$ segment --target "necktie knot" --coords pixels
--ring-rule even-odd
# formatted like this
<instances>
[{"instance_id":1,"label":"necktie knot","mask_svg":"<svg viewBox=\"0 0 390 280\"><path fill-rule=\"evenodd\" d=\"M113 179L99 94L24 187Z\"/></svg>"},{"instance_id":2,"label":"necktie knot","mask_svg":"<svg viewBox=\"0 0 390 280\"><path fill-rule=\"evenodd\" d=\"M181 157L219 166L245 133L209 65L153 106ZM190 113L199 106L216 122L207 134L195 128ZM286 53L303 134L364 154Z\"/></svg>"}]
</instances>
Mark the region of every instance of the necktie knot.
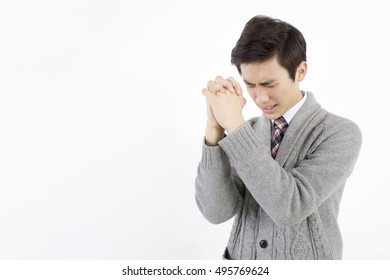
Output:
<instances>
[{"instance_id":1,"label":"necktie knot","mask_svg":"<svg viewBox=\"0 0 390 280\"><path fill-rule=\"evenodd\" d=\"M283 131L287 129L288 125L288 124L284 117L283 116L279 118L274 120L274 125L276 131L278 129Z\"/></svg>"},{"instance_id":2,"label":"necktie knot","mask_svg":"<svg viewBox=\"0 0 390 280\"><path fill-rule=\"evenodd\" d=\"M274 125L275 131L273 136L271 140L271 153L273 158L275 158L280 145L284 135L286 128L287 130L288 125L287 121L283 118L285 117L281 117L279 118L274 120Z\"/></svg>"}]
</instances>

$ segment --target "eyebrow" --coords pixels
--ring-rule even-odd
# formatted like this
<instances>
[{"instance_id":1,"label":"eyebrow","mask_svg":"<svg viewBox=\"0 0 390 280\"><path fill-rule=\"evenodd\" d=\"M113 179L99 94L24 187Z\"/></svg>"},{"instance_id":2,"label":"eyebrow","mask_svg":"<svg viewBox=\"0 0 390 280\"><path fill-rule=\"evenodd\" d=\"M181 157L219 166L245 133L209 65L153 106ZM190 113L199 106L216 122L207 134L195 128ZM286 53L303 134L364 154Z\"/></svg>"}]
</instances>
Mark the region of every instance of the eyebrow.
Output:
<instances>
[{"instance_id":1,"label":"eyebrow","mask_svg":"<svg viewBox=\"0 0 390 280\"><path fill-rule=\"evenodd\" d=\"M265 81L264 81L260 83L259 84L259 85L264 86L272 84L276 81L274 80L267 80ZM256 85L254 84L249 82L244 79L243 78L244 83L248 85Z\"/></svg>"}]
</instances>

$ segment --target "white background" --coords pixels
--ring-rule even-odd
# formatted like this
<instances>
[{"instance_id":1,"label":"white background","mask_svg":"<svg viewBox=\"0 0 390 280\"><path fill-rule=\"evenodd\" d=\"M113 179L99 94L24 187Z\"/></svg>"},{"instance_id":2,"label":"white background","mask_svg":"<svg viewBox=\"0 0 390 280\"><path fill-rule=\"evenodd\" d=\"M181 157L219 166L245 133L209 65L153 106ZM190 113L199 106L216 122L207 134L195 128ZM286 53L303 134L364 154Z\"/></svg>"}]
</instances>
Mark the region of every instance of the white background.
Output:
<instances>
[{"instance_id":1,"label":"white background","mask_svg":"<svg viewBox=\"0 0 390 280\"><path fill-rule=\"evenodd\" d=\"M230 63L230 53L246 22L254 15L262 14L286 20L301 30L307 40L309 72L300 89L312 91L321 105L331 112L350 118L360 126L363 134L363 146L355 170L347 182L342 202L339 220L344 240L344 259L390 259L389 142L388 108L389 104L389 17L384 1L204 1L1 1L0 5L0 259L220 259L230 233L231 221L220 225L211 225L202 216L195 205L194 184L205 124L205 105L201 90L215 75L232 76L241 81L235 69ZM246 118L259 115L259 110L249 101L244 113Z\"/></svg>"}]
</instances>

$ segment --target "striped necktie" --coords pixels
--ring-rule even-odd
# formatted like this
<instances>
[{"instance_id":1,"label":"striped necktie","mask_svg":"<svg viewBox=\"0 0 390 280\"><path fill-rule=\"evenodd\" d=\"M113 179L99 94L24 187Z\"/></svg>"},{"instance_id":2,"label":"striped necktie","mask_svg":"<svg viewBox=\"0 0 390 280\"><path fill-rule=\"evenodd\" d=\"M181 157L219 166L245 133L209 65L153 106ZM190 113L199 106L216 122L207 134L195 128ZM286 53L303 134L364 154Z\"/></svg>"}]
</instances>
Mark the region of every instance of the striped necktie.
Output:
<instances>
[{"instance_id":1,"label":"striped necktie","mask_svg":"<svg viewBox=\"0 0 390 280\"><path fill-rule=\"evenodd\" d=\"M278 150L288 125L287 121L285 120L283 116L279 118L274 120L274 125L275 131L271 141L271 153L273 158L275 158L277 154Z\"/></svg>"}]
</instances>

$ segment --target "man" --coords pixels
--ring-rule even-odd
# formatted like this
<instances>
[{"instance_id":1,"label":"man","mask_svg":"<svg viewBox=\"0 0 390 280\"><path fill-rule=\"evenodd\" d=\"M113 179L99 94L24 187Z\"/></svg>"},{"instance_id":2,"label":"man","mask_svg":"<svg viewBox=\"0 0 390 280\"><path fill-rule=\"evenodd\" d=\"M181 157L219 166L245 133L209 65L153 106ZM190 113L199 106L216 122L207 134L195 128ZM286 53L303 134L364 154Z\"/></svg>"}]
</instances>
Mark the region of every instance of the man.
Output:
<instances>
[{"instance_id":1,"label":"man","mask_svg":"<svg viewBox=\"0 0 390 280\"><path fill-rule=\"evenodd\" d=\"M245 121L241 112L245 104L240 85L232 78L225 79L219 76L213 81L209 81L206 89L201 90L207 101L207 124L202 155L196 179L196 202L204 217L212 223L218 224L235 217L230 238L223 259L342 259L342 239L337 220L341 198L346 181L352 171L359 154L361 143L360 129L351 121L327 112L316 101L312 93L301 91L299 84L305 77L307 69L305 40L300 31L288 23L263 16L256 16L249 21L232 51L231 60L241 75L251 98L262 111L262 116Z\"/></svg>"}]
</instances>

